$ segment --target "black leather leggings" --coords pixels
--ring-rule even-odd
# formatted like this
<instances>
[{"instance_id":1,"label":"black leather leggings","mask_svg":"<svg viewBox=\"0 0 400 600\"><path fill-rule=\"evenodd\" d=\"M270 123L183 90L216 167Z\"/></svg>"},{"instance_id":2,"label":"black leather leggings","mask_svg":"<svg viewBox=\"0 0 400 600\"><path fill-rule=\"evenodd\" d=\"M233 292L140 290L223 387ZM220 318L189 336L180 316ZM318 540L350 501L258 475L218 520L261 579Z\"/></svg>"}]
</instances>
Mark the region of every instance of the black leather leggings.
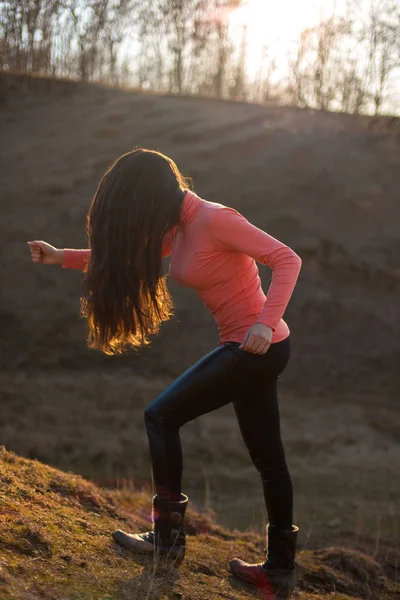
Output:
<instances>
[{"instance_id":1,"label":"black leather leggings","mask_svg":"<svg viewBox=\"0 0 400 600\"><path fill-rule=\"evenodd\" d=\"M266 354L254 354L239 348L240 343L231 341L216 347L183 373L145 409L145 422L148 435L155 493L175 499L180 499L182 474L182 453L179 431L180 427L189 421L232 402L237 416L240 430L253 462L261 477L269 524L280 528L291 529L293 518L293 491L291 478L286 464L284 448L281 440L277 385L278 378L288 363L290 355L290 336L279 342L271 344Z\"/></svg>"}]
</instances>

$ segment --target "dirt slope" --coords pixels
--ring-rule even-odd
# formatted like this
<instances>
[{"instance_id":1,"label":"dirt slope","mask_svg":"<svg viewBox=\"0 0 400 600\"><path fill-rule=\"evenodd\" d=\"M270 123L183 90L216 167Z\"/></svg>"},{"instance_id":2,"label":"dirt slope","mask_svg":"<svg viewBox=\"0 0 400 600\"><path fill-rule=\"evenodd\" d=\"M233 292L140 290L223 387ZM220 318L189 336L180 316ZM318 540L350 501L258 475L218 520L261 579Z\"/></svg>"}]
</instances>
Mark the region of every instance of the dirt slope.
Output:
<instances>
[{"instance_id":1,"label":"dirt slope","mask_svg":"<svg viewBox=\"0 0 400 600\"><path fill-rule=\"evenodd\" d=\"M0 79L1 256L0 339L0 439L9 450L104 481L127 477L150 479L148 448L143 421L143 408L177 376L217 343L216 325L194 292L169 281L177 315L165 324L150 348L119 358L109 358L88 350L85 343L85 322L79 318L80 273L31 263L25 240L39 238L64 247L85 247L85 216L97 183L109 162L138 143L171 154L185 174L193 177L197 193L209 200L231 205L241 211L249 220L294 248L303 257L303 269L285 317L292 331L292 358L281 379L280 394L283 434L295 487L295 518L313 542L339 543L351 535L369 534L379 547L381 537L395 540L400 510L400 456L398 399L400 395L400 329L399 306L400 278L400 152L399 119L381 120L274 106L261 106L139 93L70 82L1 74ZM224 525L246 527L264 519L260 481L243 443L231 405L188 424L181 432L185 455L184 490L202 503L211 503ZM260 273L267 290L271 272L260 265Z\"/></svg>"},{"instance_id":2,"label":"dirt slope","mask_svg":"<svg viewBox=\"0 0 400 600\"><path fill-rule=\"evenodd\" d=\"M31 81L3 75L2 88L3 103L0 111L2 184L1 189L3 256L1 322L6 365L9 369L51 366L83 367L109 365L111 361L85 349L84 322L78 318L79 274L55 268L42 268L29 263L24 240L39 237L61 246L85 246L84 218L98 181L109 161L138 144L158 149L172 156L185 174L193 176L196 192L211 201L218 201L237 208L251 221L294 248L303 257L303 270L286 315L294 340L293 360L286 376L298 385L307 378L334 384L339 376L346 376L346 386L361 385L354 371L372 383L391 385L390 376L400 360L400 319L398 305L400 286L400 207L399 203L400 165L399 138L395 130L375 130L371 118L325 113L275 106L263 106L143 94L74 83ZM174 376L217 342L216 325L192 291L184 289L170 281L176 304L176 318L167 324L150 349L112 362L132 365L148 374L155 371ZM262 281L269 284L270 270L261 266Z\"/></svg>"},{"instance_id":3,"label":"dirt slope","mask_svg":"<svg viewBox=\"0 0 400 600\"><path fill-rule=\"evenodd\" d=\"M226 530L214 523L210 517L188 509L187 527L188 539L187 557L178 571L152 559L122 550L113 542L110 534L116 527L131 531L149 529L150 494L143 492L123 490L117 493L103 491L78 476L61 472L34 461L23 459L0 448L0 520L0 600L78 599L83 600L163 599L200 600L231 598L238 600L255 597L254 589L234 579L227 568L230 559L238 554L253 562L261 558L263 541L260 535ZM395 555L386 556L386 560L375 559L355 550L332 547L317 551L299 549L299 598L315 599L332 598L329 592L334 591L336 600L348 598L395 599L396 587L391 578Z\"/></svg>"}]
</instances>

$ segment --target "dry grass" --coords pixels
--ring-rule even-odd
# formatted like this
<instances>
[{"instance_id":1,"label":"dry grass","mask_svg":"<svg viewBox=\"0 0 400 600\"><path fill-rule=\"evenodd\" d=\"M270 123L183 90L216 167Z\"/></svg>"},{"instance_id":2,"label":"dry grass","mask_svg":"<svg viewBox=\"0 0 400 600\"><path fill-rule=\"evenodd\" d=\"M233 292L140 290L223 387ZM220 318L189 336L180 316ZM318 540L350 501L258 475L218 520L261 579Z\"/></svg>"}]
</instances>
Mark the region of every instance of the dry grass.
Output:
<instances>
[{"instance_id":1,"label":"dry grass","mask_svg":"<svg viewBox=\"0 0 400 600\"><path fill-rule=\"evenodd\" d=\"M255 589L234 579L227 569L228 561L237 555L255 563L262 558L263 539L254 533L228 530L217 525L209 515L199 513L189 506L187 517L188 549L186 558L179 571L159 560L130 553L116 546L109 535L116 528L139 531L148 529L151 497L148 493L126 488L117 492L102 490L79 476L53 469L39 462L21 458L1 448L0 455L1 528L0 533L0 597L4 600L32 600L47 599L68 600L179 599L183 600L238 599L258 597ZM400 589L392 570L396 558L395 554L378 561L356 550L332 547L320 550L300 549L298 554L299 574L298 598L372 599L395 598Z\"/></svg>"},{"instance_id":2,"label":"dry grass","mask_svg":"<svg viewBox=\"0 0 400 600\"><path fill-rule=\"evenodd\" d=\"M373 397L357 394L336 395L331 392L329 399L316 391L311 396L292 393L283 380L281 387L282 430L295 489L295 519L314 546L346 543L349 538L361 542L367 536L366 550L386 542L398 543L400 504L400 455L398 438L393 435L398 417L395 406L388 402L385 408L382 397L378 407ZM71 468L102 485L117 487L130 479L145 489L149 489L151 470L143 413L145 408L171 381L169 377L148 378L121 368L114 371L92 372L44 371L3 374L2 420L0 424L0 435L4 445L18 453L67 470ZM188 423L180 430L184 456L183 489L200 507L211 506L224 526L261 531L266 516L260 481L243 442L232 405L223 408Z\"/></svg>"},{"instance_id":3,"label":"dry grass","mask_svg":"<svg viewBox=\"0 0 400 600\"><path fill-rule=\"evenodd\" d=\"M99 178L114 158L137 144L157 148L173 157L204 198L236 207L251 221L294 248L303 257L303 270L285 316L293 334L292 358L280 381L280 397L283 434L295 487L295 520L301 527L303 548L347 547L370 555L373 560L391 560L399 535L400 462L398 401L400 390L398 372L400 345L398 306L400 275L399 203L400 167L398 120L381 120L274 106L259 106L193 98L182 98L16 74L0 75L0 90L2 245L0 317L1 393L0 439L8 449L63 469L71 469L103 485L119 489L133 482L132 498L148 505L150 466L143 419L143 408L185 369L217 344L216 324L193 292L168 280L177 312L147 349L112 360L86 349L84 323L79 317L80 273L31 264L25 240L37 238L65 247L85 247L85 215ZM260 481L244 447L231 405L186 425L182 431L185 491L199 507L212 507L222 527L245 529L259 541L265 518ZM54 568L52 529L24 516L19 526L20 553L32 566L48 560ZM187 570L187 588L181 598L207 598L207 582L222 586L221 597L241 597L226 579L226 561L218 563L218 577ZM325 594L344 599L338 565L331 567L339 579L324 575ZM98 537L110 553L107 523L114 527L113 516L91 516L94 525L101 518ZM320 598L318 578L304 578L305 598ZM25 577L6 571L18 600L25 594L17 582ZM267 289L271 272L260 267L263 286ZM314 565L321 559L326 569L331 558L315 556ZM88 591L98 573L89 570ZM211 568L205 552L201 569ZM356 594L358 578L347 589ZM25 554L34 547L41 556ZM233 548L223 546L226 558ZM68 570L68 560L57 563ZM125 557L128 572L133 563Z\"/></svg>"}]
</instances>

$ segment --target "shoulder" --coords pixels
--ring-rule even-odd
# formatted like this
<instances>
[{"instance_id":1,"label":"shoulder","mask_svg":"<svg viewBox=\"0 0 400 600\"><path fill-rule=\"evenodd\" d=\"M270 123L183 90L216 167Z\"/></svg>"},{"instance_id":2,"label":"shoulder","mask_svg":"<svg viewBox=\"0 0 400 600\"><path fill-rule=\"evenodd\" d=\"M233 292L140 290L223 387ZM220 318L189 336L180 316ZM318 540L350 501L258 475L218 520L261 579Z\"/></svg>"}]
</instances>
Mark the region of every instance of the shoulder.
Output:
<instances>
[{"instance_id":1,"label":"shoulder","mask_svg":"<svg viewBox=\"0 0 400 600\"><path fill-rule=\"evenodd\" d=\"M215 231L217 231L221 228L233 227L236 224L240 224L248 220L236 209L230 206L217 202L209 202L207 207L209 218L210 227Z\"/></svg>"},{"instance_id":2,"label":"shoulder","mask_svg":"<svg viewBox=\"0 0 400 600\"><path fill-rule=\"evenodd\" d=\"M209 216L210 221L214 222L218 222L233 216L234 217L244 218L239 211L230 206L217 202L205 201L205 209Z\"/></svg>"}]
</instances>

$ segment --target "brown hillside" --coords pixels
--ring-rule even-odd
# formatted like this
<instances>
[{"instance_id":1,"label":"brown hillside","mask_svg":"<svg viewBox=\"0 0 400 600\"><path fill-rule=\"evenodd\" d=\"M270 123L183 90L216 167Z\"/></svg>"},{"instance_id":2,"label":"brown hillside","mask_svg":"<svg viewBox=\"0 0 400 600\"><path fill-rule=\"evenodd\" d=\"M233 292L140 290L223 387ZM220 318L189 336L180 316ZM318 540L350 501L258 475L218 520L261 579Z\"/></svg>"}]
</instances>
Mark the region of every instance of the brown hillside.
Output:
<instances>
[{"instance_id":1,"label":"brown hillside","mask_svg":"<svg viewBox=\"0 0 400 600\"><path fill-rule=\"evenodd\" d=\"M285 317L292 332L292 358L282 377L280 394L283 433L295 486L296 519L312 540L328 544L368 533L380 545L381 536L395 539L400 511L400 456L398 399L400 395L400 306L400 154L398 118L383 120L289 108L140 93L66 81L5 74L0 76L2 290L0 304L1 400L0 441L15 452L110 483L124 477L151 479L143 408L175 377L218 343L216 324L193 291L169 281L177 313L153 340L151 347L115 359L87 349L85 323L79 316L80 272L32 264L26 240L38 238L62 247L85 247L85 216L97 184L108 163L137 144L159 149L173 157L185 174L193 177L196 191L205 198L235 207L255 224L294 248L303 259L303 269ZM245 450L231 405L186 425L181 434L185 455L184 489L200 503L211 504L224 524L243 527L263 521L260 480ZM265 290L270 282L270 269L259 266Z\"/></svg>"},{"instance_id":2,"label":"brown hillside","mask_svg":"<svg viewBox=\"0 0 400 600\"><path fill-rule=\"evenodd\" d=\"M197 193L212 201L219 201L237 208L251 221L294 248L304 260L301 277L286 314L294 339L293 361L286 377L300 383L307 377L323 382L347 375L346 386L360 384L353 371L361 372L373 382L390 383L383 376L399 363L400 349L398 297L400 289L400 231L399 227L400 147L396 132L371 130L371 118L309 111L276 106L262 106L137 93L69 82L44 82L3 76L1 113L2 231L4 255L1 321L7 368L55 366L82 367L110 364L110 360L86 349L84 322L77 318L79 274L55 268L45 269L29 264L25 239L44 238L58 246L85 247L84 217L100 176L114 158L138 144L159 149L175 158L185 174L193 177ZM175 375L218 341L215 324L192 291L169 282L176 302L176 316L153 341L153 348L122 359L113 359L111 364L132 364L142 373L161 373ZM268 267L259 269L267 287L270 275Z\"/></svg>"},{"instance_id":3,"label":"brown hillside","mask_svg":"<svg viewBox=\"0 0 400 600\"><path fill-rule=\"evenodd\" d=\"M254 588L236 580L228 570L229 560L238 554L254 562L262 556L263 540L258 533L243 533L237 530L229 531L218 526L210 517L197 512L190 507L187 520L187 557L178 570L161 561L131 553L117 546L109 535L116 527L132 531L149 529L150 495L132 489L113 493L102 490L76 475L55 470L35 461L24 460L0 447L0 520L0 600L144 600L172 600L247 599L259 597ZM368 599L375 600L394 599L400 588L392 581L396 555L392 551L385 559L373 558L356 550L332 547L321 550L299 549L299 583L297 597L301 600L322 600L329 598L337 600Z\"/></svg>"}]
</instances>

